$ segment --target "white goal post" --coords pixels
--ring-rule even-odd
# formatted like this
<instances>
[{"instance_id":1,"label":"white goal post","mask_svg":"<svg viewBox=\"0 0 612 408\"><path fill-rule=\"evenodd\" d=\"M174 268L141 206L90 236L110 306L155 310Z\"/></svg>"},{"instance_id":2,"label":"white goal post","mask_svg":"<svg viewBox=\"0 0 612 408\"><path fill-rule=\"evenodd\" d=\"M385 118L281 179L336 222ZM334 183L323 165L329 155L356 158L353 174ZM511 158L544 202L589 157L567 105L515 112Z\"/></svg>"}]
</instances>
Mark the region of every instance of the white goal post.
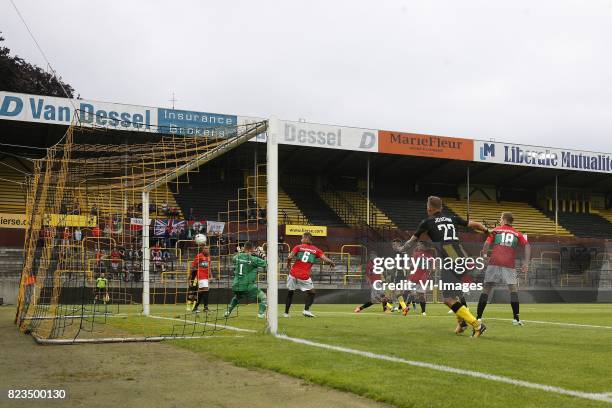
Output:
<instances>
[{"instance_id":1,"label":"white goal post","mask_svg":"<svg viewBox=\"0 0 612 408\"><path fill-rule=\"evenodd\" d=\"M278 138L280 131L280 121L275 117L271 117L268 122L267 135L267 247L267 286L268 314L267 318L268 324L267 330L271 335L276 335L278 330Z\"/></svg>"}]
</instances>

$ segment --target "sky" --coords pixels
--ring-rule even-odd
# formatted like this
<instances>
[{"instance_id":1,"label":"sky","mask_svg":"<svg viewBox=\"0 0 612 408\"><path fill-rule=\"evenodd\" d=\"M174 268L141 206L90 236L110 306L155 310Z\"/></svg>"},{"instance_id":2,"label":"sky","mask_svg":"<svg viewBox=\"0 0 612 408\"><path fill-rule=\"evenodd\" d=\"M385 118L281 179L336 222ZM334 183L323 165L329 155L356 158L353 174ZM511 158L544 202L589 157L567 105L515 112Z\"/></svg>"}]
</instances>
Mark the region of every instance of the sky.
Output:
<instances>
[{"instance_id":1,"label":"sky","mask_svg":"<svg viewBox=\"0 0 612 408\"><path fill-rule=\"evenodd\" d=\"M86 99L170 108L173 92L179 109L262 117L276 116L282 119L489 140L608 152L612 152L612 23L612 2L607 0L571 1L566 0L510 1L442 0L382 1L288 0L158 1L146 0L64 1L14 0L56 71ZM0 0L0 29L13 53L41 66L46 64L9 1Z\"/></svg>"}]
</instances>

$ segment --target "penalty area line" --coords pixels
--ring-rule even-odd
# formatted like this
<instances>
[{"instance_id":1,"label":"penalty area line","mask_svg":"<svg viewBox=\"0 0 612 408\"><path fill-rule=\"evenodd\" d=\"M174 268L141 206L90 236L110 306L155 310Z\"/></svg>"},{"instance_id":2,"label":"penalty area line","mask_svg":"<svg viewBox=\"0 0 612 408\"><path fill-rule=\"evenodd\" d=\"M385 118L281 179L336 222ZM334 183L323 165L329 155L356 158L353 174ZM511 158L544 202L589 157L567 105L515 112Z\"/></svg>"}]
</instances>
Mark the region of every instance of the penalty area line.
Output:
<instances>
[{"instance_id":1,"label":"penalty area line","mask_svg":"<svg viewBox=\"0 0 612 408\"><path fill-rule=\"evenodd\" d=\"M453 373L493 381L509 384L526 388L534 389L551 393L610 403L612 403L612 396L608 393L591 393L566 389L559 387L525 381L503 376L491 374L448 366L405 359L376 353L316 342L299 338L290 337L279 333L276 337L280 339L314 347L356 355L363 357L397 363L405 364L416 367L425 368L446 373Z\"/></svg>"},{"instance_id":2,"label":"penalty area line","mask_svg":"<svg viewBox=\"0 0 612 408\"><path fill-rule=\"evenodd\" d=\"M256 330L240 328L232 326L226 325L217 324L206 322L199 322L185 319L165 317L152 315L149 315L150 318L168 320L186 323L187 324L197 324L207 326L211 326L219 328L231 330L241 332L256 333Z\"/></svg>"}]
</instances>

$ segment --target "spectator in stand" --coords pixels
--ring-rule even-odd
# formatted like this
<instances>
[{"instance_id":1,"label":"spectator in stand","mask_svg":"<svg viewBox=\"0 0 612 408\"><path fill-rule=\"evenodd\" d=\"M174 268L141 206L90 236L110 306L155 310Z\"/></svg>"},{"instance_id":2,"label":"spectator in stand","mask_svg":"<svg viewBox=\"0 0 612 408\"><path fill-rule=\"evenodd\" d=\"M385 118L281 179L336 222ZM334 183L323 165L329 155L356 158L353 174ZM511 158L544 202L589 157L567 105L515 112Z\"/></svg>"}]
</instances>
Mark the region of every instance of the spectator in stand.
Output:
<instances>
[{"instance_id":1,"label":"spectator in stand","mask_svg":"<svg viewBox=\"0 0 612 408\"><path fill-rule=\"evenodd\" d=\"M170 226L166 226L163 237L164 237L164 247L168 248L171 247L171 239L172 227Z\"/></svg>"},{"instance_id":2,"label":"spectator in stand","mask_svg":"<svg viewBox=\"0 0 612 408\"><path fill-rule=\"evenodd\" d=\"M153 262L154 270L154 271L158 271L161 270L162 272L166 270L165 269L162 262L162 252L160 247L159 244L155 244L157 245L152 249L151 254L151 258Z\"/></svg>"},{"instance_id":3,"label":"spectator in stand","mask_svg":"<svg viewBox=\"0 0 612 408\"><path fill-rule=\"evenodd\" d=\"M90 215L92 216L96 216L98 215L98 211L97 206L95 203L94 206L93 204L90 210Z\"/></svg>"},{"instance_id":4,"label":"spectator in stand","mask_svg":"<svg viewBox=\"0 0 612 408\"><path fill-rule=\"evenodd\" d=\"M82 238L82 232L80 228L81 227L77 227L74 232L74 240L77 244L81 242Z\"/></svg>"},{"instance_id":5,"label":"spectator in stand","mask_svg":"<svg viewBox=\"0 0 612 408\"><path fill-rule=\"evenodd\" d=\"M259 208L258 212L259 216L258 216L260 225L261 224L265 224L266 222L266 215L267 217L266 210L263 208Z\"/></svg>"},{"instance_id":6,"label":"spectator in stand","mask_svg":"<svg viewBox=\"0 0 612 408\"><path fill-rule=\"evenodd\" d=\"M219 238L220 254L221 255L225 255L229 254L228 244L228 240L226 236L221 235Z\"/></svg>"},{"instance_id":7,"label":"spectator in stand","mask_svg":"<svg viewBox=\"0 0 612 408\"><path fill-rule=\"evenodd\" d=\"M121 265L121 261L122 259L120 251L116 248L110 253L111 263L112 272L115 278L119 276L119 269Z\"/></svg>"},{"instance_id":8,"label":"spectator in stand","mask_svg":"<svg viewBox=\"0 0 612 408\"><path fill-rule=\"evenodd\" d=\"M165 201L164 201L161 206L161 215L168 216L169 208L168 203Z\"/></svg>"},{"instance_id":9,"label":"spectator in stand","mask_svg":"<svg viewBox=\"0 0 612 408\"><path fill-rule=\"evenodd\" d=\"M187 236L187 228L186 228L183 226L181 226L178 230L178 239L180 240L184 240L188 239Z\"/></svg>"},{"instance_id":10,"label":"spectator in stand","mask_svg":"<svg viewBox=\"0 0 612 408\"><path fill-rule=\"evenodd\" d=\"M96 267L96 268L98 272L103 272L104 270L105 249L100 249L98 248L95 255Z\"/></svg>"},{"instance_id":11,"label":"spectator in stand","mask_svg":"<svg viewBox=\"0 0 612 408\"><path fill-rule=\"evenodd\" d=\"M65 246L65 247L70 245L70 239L72 235L69 227L65 227L62 236L62 245Z\"/></svg>"},{"instance_id":12,"label":"spectator in stand","mask_svg":"<svg viewBox=\"0 0 612 408\"><path fill-rule=\"evenodd\" d=\"M162 266L164 271L167 270L171 263L172 259L171 253L169 249L164 249L162 253Z\"/></svg>"},{"instance_id":13,"label":"spectator in stand","mask_svg":"<svg viewBox=\"0 0 612 408\"><path fill-rule=\"evenodd\" d=\"M192 206L189 210L188 221L194 221L195 219L194 210Z\"/></svg>"},{"instance_id":14,"label":"spectator in stand","mask_svg":"<svg viewBox=\"0 0 612 408\"><path fill-rule=\"evenodd\" d=\"M178 228L173 228L171 231L170 242L170 246L166 246L166 248L170 248L174 246L177 241L179 236L178 233Z\"/></svg>"},{"instance_id":15,"label":"spectator in stand","mask_svg":"<svg viewBox=\"0 0 612 408\"><path fill-rule=\"evenodd\" d=\"M190 240L194 237L193 228L193 224L190 225L189 224L186 230L186 235L185 239Z\"/></svg>"},{"instance_id":16,"label":"spectator in stand","mask_svg":"<svg viewBox=\"0 0 612 408\"><path fill-rule=\"evenodd\" d=\"M75 201L73 205L73 214L78 215L82 214L81 213L80 205L78 201Z\"/></svg>"}]
</instances>

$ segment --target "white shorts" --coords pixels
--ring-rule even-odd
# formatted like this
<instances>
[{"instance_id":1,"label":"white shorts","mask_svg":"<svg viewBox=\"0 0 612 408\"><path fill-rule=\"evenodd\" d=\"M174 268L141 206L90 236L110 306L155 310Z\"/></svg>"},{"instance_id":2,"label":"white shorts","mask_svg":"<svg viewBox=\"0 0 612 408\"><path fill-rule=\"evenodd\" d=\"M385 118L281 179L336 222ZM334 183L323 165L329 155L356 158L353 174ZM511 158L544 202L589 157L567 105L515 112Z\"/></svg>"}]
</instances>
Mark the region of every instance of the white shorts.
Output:
<instances>
[{"instance_id":1,"label":"white shorts","mask_svg":"<svg viewBox=\"0 0 612 408\"><path fill-rule=\"evenodd\" d=\"M291 291L298 289L302 291L308 291L314 289L314 286L311 278L310 278L306 280L301 280L289 275L287 278L287 289Z\"/></svg>"},{"instance_id":2,"label":"white shorts","mask_svg":"<svg viewBox=\"0 0 612 408\"><path fill-rule=\"evenodd\" d=\"M208 279L201 279L203 280L198 280L198 288L200 289L207 288L209 287L209 283Z\"/></svg>"},{"instance_id":3,"label":"white shorts","mask_svg":"<svg viewBox=\"0 0 612 408\"><path fill-rule=\"evenodd\" d=\"M484 283L495 283L511 285L515 285L518 283L517 276L515 269L494 265L489 265L486 270L484 279Z\"/></svg>"}]
</instances>

